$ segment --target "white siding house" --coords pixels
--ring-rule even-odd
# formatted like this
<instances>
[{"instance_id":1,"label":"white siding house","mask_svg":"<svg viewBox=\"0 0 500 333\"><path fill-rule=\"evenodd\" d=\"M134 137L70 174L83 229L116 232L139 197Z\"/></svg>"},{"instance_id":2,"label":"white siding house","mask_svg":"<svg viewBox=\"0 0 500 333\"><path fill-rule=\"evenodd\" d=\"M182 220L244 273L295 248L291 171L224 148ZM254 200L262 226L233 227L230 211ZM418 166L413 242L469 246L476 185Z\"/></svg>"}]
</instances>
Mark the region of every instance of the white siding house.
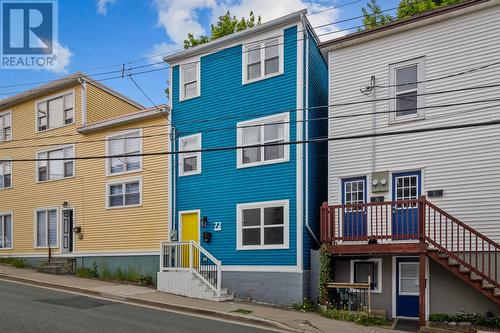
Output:
<instances>
[{"instance_id":1,"label":"white siding house","mask_svg":"<svg viewBox=\"0 0 500 333\"><path fill-rule=\"evenodd\" d=\"M417 22L374 35L334 44L328 47L330 104L329 137L338 137L476 123L500 119L500 87L444 92L500 83L500 8L498 1L491 1L432 19L424 24ZM329 204L341 203L341 183L343 178L367 176L367 202L373 196L385 195L385 201L394 199L391 183L386 193L372 194L372 173L387 171L391 174L412 171L421 171L423 196L432 190L443 190L443 195L428 199L449 213L496 241L500 242L500 125L390 136L336 141L329 143ZM396 117L394 98L397 90L408 88L408 97L415 85L400 85L406 78L413 82L412 66L417 66L418 88L418 113ZM375 76L375 87L369 95L363 94L359 89L370 85L371 76ZM489 67L461 75L451 75L495 63ZM396 82L397 69L407 69ZM336 106L357 101L364 103Z\"/></svg>"}]
</instances>

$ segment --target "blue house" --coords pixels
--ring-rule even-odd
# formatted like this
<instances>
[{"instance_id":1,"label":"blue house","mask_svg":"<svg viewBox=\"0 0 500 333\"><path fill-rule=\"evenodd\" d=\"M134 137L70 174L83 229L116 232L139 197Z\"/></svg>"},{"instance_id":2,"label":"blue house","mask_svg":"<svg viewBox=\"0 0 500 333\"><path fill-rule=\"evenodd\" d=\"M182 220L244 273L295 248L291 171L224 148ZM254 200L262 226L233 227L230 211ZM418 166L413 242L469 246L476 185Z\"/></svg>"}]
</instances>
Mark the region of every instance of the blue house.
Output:
<instances>
[{"instance_id":1,"label":"blue house","mask_svg":"<svg viewBox=\"0 0 500 333\"><path fill-rule=\"evenodd\" d=\"M170 164L169 240L162 244L162 262L157 284L160 290L199 298L221 300L233 297L280 304L292 304L309 295L310 250L319 248L319 209L327 194L327 145L323 143L304 143L309 140L327 135L328 99L327 65L317 46L319 41L306 17L304 10L163 58L170 66L170 94L172 131L173 135Z\"/></svg>"}]
</instances>

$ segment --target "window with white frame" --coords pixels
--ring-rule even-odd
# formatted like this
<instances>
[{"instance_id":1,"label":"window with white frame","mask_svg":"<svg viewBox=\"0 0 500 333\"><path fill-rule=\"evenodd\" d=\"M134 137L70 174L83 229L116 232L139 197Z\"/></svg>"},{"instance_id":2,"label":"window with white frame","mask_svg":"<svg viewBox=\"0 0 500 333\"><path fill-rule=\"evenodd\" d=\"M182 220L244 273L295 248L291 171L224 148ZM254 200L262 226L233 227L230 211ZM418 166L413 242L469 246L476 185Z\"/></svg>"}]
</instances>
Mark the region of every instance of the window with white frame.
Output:
<instances>
[{"instance_id":1,"label":"window with white frame","mask_svg":"<svg viewBox=\"0 0 500 333\"><path fill-rule=\"evenodd\" d=\"M110 208L137 206L141 205L141 180L131 180L117 183L113 183L107 184L107 192L108 196L107 201L107 207Z\"/></svg>"},{"instance_id":2,"label":"window with white frame","mask_svg":"<svg viewBox=\"0 0 500 333\"><path fill-rule=\"evenodd\" d=\"M74 123L74 93L72 92L51 99L46 100L37 103L37 127L39 132L40 132Z\"/></svg>"},{"instance_id":3,"label":"window with white frame","mask_svg":"<svg viewBox=\"0 0 500 333\"><path fill-rule=\"evenodd\" d=\"M66 178L74 176L74 172L75 164L73 159L74 157L74 146L67 146L64 147L48 151L41 152L37 154L38 161L37 164L37 178L39 182Z\"/></svg>"},{"instance_id":4,"label":"window with white frame","mask_svg":"<svg viewBox=\"0 0 500 333\"><path fill-rule=\"evenodd\" d=\"M279 143L289 142L289 115L287 113L269 117L237 123L237 140L238 146L258 146L256 147L241 148L237 150L237 163L238 167L244 167L289 161L289 145Z\"/></svg>"},{"instance_id":5,"label":"window with white frame","mask_svg":"<svg viewBox=\"0 0 500 333\"><path fill-rule=\"evenodd\" d=\"M352 180L344 180L344 198L345 204L360 204L365 203L365 179L356 179Z\"/></svg>"},{"instance_id":6,"label":"window with white frame","mask_svg":"<svg viewBox=\"0 0 500 333\"><path fill-rule=\"evenodd\" d=\"M410 295L419 296L419 262L399 262L399 295Z\"/></svg>"},{"instance_id":7,"label":"window with white frame","mask_svg":"<svg viewBox=\"0 0 500 333\"><path fill-rule=\"evenodd\" d=\"M424 116L423 107L424 98L422 95L425 91L424 87L425 71L425 65L424 58L420 58L401 63L390 65L391 106L391 110L390 117L391 121L405 120L409 120L417 118L421 118Z\"/></svg>"},{"instance_id":8,"label":"window with white frame","mask_svg":"<svg viewBox=\"0 0 500 333\"><path fill-rule=\"evenodd\" d=\"M36 247L57 247L58 244L57 239L57 209L45 209L41 210L37 210L35 214L36 222Z\"/></svg>"},{"instance_id":9,"label":"window with white frame","mask_svg":"<svg viewBox=\"0 0 500 333\"><path fill-rule=\"evenodd\" d=\"M10 111L6 112L0 113L0 143L6 141L11 141L12 139L12 115Z\"/></svg>"},{"instance_id":10,"label":"window with white frame","mask_svg":"<svg viewBox=\"0 0 500 333\"><path fill-rule=\"evenodd\" d=\"M382 261L379 257L374 259L362 260L351 260L351 283L368 283L370 280L370 285L371 291L378 292L382 291L381 281L381 277Z\"/></svg>"},{"instance_id":11,"label":"window with white frame","mask_svg":"<svg viewBox=\"0 0 500 333\"><path fill-rule=\"evenodd\" d=\"M0 189L9 188L12 186L12 179L11 175L12 171L12 162L8 161L0 161Z\"/></svg>"},{"instance_id":12,"label":"window with white frame","mask_svg":"<svg viewBox=\"0 0 500 333\"><path fill-rule=\"evenodd\" d=\"M288 230L289 222L288 201L277 201L273 202L267 202L251 204L242 204L237 206L238 222L238 249L257 249L288 248Z\"/></svg>"},{"instance_id":13,"label":"window with white frame","mask_svg":"<svg viewBox=\"0 0 500 333\"><path fill-rule=\"evenodd\" d=\"M277 38L273 39L267 39L259 43L254 43L244 47L243 58L243 79L244 83L248 83L254 81L277 75L283 73L283 42L282 38Z\"/></svg>"},{"instance_id":14,"label":"window with white frame","mask_svg":"<svg viewBox=\"0 0 500 333\"><path fill-rule=\"evenodd\" d=\"M179 138L179 151L181 152L179 155L179 175L181 176L197 174L201 173L201 152L195 150L201 150L201 134L196 134L194 135L187 136ZM186 153L182 153L183 151L187 151Z\"/></svg>"},{"instance_id":15,"label":"window with white frame","mask_svg":"<svg viewBox=\"0 0 500 333\"><path fill-rule=\"evenodd\" d=\"M180 66L180 99L184 100L200 96L200 81L199 62L189 64L183 65Z\"/></svg>"},{"instance_id":16,"label":"window with white frame","mask_svg":"<svg viewBox=\"0 0 500 333\"><path fill-rule=\"evenodd\" d=\"M8 249L12 248L13 235L12 216L9 212L9 214L4 214L0 213L0 249Z\"/></svg>"},{"instance_id":17,"label":"window with white frame","mask_svg":"<svg viewBox=\"0 0 500 333\"><path fill-rule=\"evenodd\" d=\"M108 174L116 174L136 171L141 169L142 157L133 155L140 155L142 148L141 131L138 130L122 134L116 135L108 137L108 155L115 156L121 156L119 157L111 157L108 161Z\"/></svg>"},{"instance_id":18,"label":"window with white frame","mask_svg":"<svg viewBox=\"0 0 500 333\"><path fill-rule=\"evenodd\" d=\"M418 199L418 190L419 176L415 174L412 175L400 176L395 177L395 185L396 189L395 198L397 200L413 200Z\"/></svg>"}]
</instances>

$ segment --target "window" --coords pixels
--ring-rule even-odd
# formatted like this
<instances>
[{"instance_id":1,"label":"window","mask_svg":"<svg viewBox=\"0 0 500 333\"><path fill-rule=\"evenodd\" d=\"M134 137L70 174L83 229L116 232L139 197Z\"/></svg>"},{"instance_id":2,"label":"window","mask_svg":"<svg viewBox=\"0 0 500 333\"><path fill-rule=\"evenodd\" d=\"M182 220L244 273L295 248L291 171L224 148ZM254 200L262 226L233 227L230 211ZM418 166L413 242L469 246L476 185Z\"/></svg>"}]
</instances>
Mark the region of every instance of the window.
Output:
<instances>
[{"instance_id":1,"label":"window","mask_svg":"<svg viewBox=\"0 0 500 333\"><path fill-rule=\"evenodd\" d=\"M396 176L395 179L396 193L395 200L409 200L418 199L419 193L418 185L419 183L418 174L412 174L414 175L400 176Z\"/></svg>"},{"instance_id":2,"label":"window","mask_svg":"<svg viewBox=\"0 0 500 333\"><path fill-rule=\"evenodd\" d=\"M365 179L347 180L344 181L344 200L345 204L361 204L365 202Z\"/></svg>"},{"instance_id":3,"label":"window","mask_svg":"<svg viewBox=\"0 0 500 333\"><path fill-rule=\"evenodd\" d=\"M378 258L373 259L363 260L351 260L351 283L368 283L368 278L370 281L371 291L376 292L382 292L381 279L381 273L382 259Z\"/></svg>"},{"instance_id":4,"label":"window","mask_svg":"<svg viewBox=\"0 0 500 333\"><path fill-rule=\"evenodd\" d=\"M277 38L275 39L268 39L260 43L251 44L244 48L243 57L243 82L247 83L273 76L283 73L283 38Z\"/></svg>"},{"instance_id":5,"label":"window","mask_svg":"<svg viewBox=\"0 0 500 333\"><path fill-rule=\"evenodd\" d=\"M391 102L391 108L390 121L409 120L417 118L421 118L425 115L422 110L424 99L421 95L425 92L424 85L424 58L414 60L401 63L390 66Z\"/></svg>"},{"instance_id":6,"label":"window","mask_svg":"<svg viewBox=\"0 0 500 333\"><path fill-rule=\"evenodd\" d=\"M108 188L107 193L108 193L107 206L109 208L125 207L134 206L139 206L142 204L141 199L141 180L134 180L130 181L108 184Z\"/></svg>"},{"instance_id":7,"label":"window","mask_svg":"<svg viewBox=\"0 0 500 333\"><path fill-rule=\"evenodd\" d=\"M419 262L399 262L399 295L410 295L419 296Z\"/></svg>"},{"instance_id":8,"label":"window","mask_svg":"<svg viewBox=\"0 0 500 333\"><path fill-rule=\"evenodd\" d=\"M181 65L180 68L180 84L181 82L180 91L180 100L184 100L200 96L200 80L199 63L193 63L195 64Z\"/></svg>"},{"instance_id":9,"label":"window","mask_svg":"<svg viewBox=\"0 0 500 333\"><path fill-rule=\"evenodd\" d=\"M237 123L237 136L238 146L246 146L283 143L289 141L289 115L286 113L278 115L244 122ZM289 145L284 145L274 145L258 147L242 148L237 150L237 162L238 168L289 161Z\"/></svg>"},{"instance_id":10,"label":"window","mask_svg":"<svg viewBox=\"0 0 500 333\"><path fill-rule=\"evenodd\" d=\"M6 141L11 141L12 139L12 117L11 112L3 112L5 113L0 113L0 143Z\"/></svg>"},{"instance_id":11,"label":"window","mask_svg":"<svg viewBox=\"0 0 500 333\"><path fill-rule=\"evenodd\" d=\"M57 209L48 209L44 210L36 210L36 247L57 247L58 244L57 239Z\"/></svg>"},{"instance_id":12,"label":"window","mask_svg":"<svg viewBox=\"0 0 500 333\"><path fill-rule=\"evenodd\" d=\"M10 214L0 214L0 249L11 249L12 247L13 232L12 225L12 215Z\"/></svg>"},{"instance_id":13,"label":"window","mask_svg":"<svg viewBox=\"0 0 500 333\"><path fill-rule=\"evenodd\" d=\"M247 249L275 249L288 248L288 201L277 201L273 202L268 202L252 204L242 204L237 206L238 222L238 249L242 250Z\"/></svg>"},{"instance_id":14,"label":"window","mask_svg":"<svg viewBox=\"0 0 500 333\"><path fill-rule=\"evenodd\" d=\"M74 160L68 160L64 158L74 158L74 146L68 146L62 148L38 153L37 158L42 160L38 161L37 173L38 181L40 182L44 181L61 179L74 176Z\"/></svg>"},{"instance_id":15,"label":"window","mask_svg":"<svg viewBox=\"0 0 500 333\"><path fill-rule=\"evenodd\" d=\"M126 156L129 155L136 155L141 154L142 147L141 130L135 131L108 137L108 155L117 156L117 155L122 157L113 157L108 160L108 174L116 174L136 171L141 169L142 160L141 156Z\"/></svg>"},{"instance_id":16,"label":"window","mask_svg":"<svg viewBox=\"0 0 500 333\"><path fill-rule=\"evenodd\" d=\"M9 188L12 186L11 169L12 163L9 161L2 161L4 162L0 162L0 189Z\"/></svg>"},{"instance_id":17,"label":"window","mask_svg":"<svg viewBox=\"0 0 500 333\"><path fill-rule=\"evenodd\" d=\"M49 129L60 127L74 123L74 93L73 92L40 102L37 103L37 127L39 132L45 131Z\"/></svg>"},{"instance_id":18,"label":"window","mask_svg":"<svg viewBox=\"0 0 500 333\"><path fill-rule=\"evenodd\" d=\"M179 157L179 175L181 176L197 174L201 173L201 152L190 152L186 153L181 153ZM179 138L179 151L192 151L201 149L201 134L197 134L189 136Z\"/></svg>"}]
</instances>

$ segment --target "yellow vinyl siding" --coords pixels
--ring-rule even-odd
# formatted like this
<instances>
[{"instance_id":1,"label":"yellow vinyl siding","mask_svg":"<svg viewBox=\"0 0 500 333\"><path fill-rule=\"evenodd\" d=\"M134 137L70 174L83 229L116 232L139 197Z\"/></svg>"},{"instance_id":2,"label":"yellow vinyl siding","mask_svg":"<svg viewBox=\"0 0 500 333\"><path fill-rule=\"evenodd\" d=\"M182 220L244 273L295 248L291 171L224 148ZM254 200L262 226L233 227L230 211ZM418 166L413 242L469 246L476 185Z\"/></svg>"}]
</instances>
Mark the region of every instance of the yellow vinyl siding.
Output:
<instances>
[{"instance_id":1,"label":"yellow vinyl siding","mask_svg":"<svg viewBox=\"0 0 500 333\"><path fill-rule=\"evenodd\" d=\"M167 239L167 231L168 189L167 179L168 156L142 157L142 171L134 173L115 176L106 176L106 159L75 160L75 177L38 183L36 179L36 162L12 162L12 189L0 189L0 212L13 212L13 250L0 249L0 255L47 255L47 249L35 249L35 210L43 208L63 208L63 203L67 202L75 211L74 225L82 228L83 239L75 238L74 256L80 253L95 253L157 251L161 240ZM87 134L80 134L76 131L80 123L81 110L80 87L75 85L75 110L76 124L55 129L42 133L36 133L35 100L30 101L11 107L13 119L13 142L0 143L0 159L15 159L36 158L37 152L69 143L75 143L75 156L102 156L106 154L106 137L112 134L126 129L147 126L166 125L166 119L160 115L147 119L105 129ZM106 209L106 182L134 178L142 177L142 207ZM143 128L142 136L161 135L143 139L142 148L144 153L151 152L166 151L168 146L167 126ZM122 101L113 97L117 101L116 106L112 103L108 103L113 108L119 109ZM36 147L44 144L55 144L50 147ZM15 141L27 138L37 138L29 141ZM77 142L101 140L101 141L82 143ZM54 136L67 135L63 137L47 138ZM55 249L53 253L58 254L60 249ZM58 236L59 240L61 235L59 230Z\"/></svg>"},{"instance_id":2,"label":"yellow vinyl siding","mask_svg":"<svg viewBox=\"0 0 500 333\"><path fill-rule=\"evenodd\" d=\"M136 106L116 97L109 93L89 83L86 85L87 89L87 124L91 124L97 122L111 118L139 111L140 109Z\"/></svg>"}]
</instances>

